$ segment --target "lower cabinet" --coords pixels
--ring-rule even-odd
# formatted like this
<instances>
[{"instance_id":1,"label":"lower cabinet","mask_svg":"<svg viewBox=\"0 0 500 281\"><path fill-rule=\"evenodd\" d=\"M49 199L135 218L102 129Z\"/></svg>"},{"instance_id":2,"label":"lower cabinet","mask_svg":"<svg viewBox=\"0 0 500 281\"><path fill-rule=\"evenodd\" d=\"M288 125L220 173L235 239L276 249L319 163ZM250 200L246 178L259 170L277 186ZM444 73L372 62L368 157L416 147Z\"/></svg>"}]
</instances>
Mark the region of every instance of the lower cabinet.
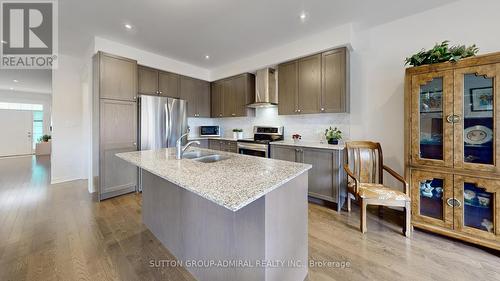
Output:
<instances>
[{"instance_id":1,"label":"lower cabinet","mask_svg":"<svg viewBox=\"0 0 500 281\"><path fill-rule=\"evenodd\" d=\"M281 160L311 164L312 168L309 172L309 196L315 198L337 203L337 212L341 209L345 200L346 194L346 176L342 168L344 161L343 150L322 149L303 147L297 147L277 145L271 145L271 158Z\"/></svg>"},{"instance_id":2,"label":"lower cabinet","mask_svg":"<svg viewBox=\"0 0 500 281\"><path fill-rule=\"evenodd\" d=\"M137 168L116 156L117 153L137 151L137 104L134 102L100 99L100 151L99 156L100 160L99 171L99 198L100 200L135 191L137 183Z\"/></svg>"},{"instance_id":3,"label":"lower cabinet","mask_svg":"<svg viewBox=\"0 0 500 281\"><path fill-rule=\"evenodd\" d=\"M237 142L235 141L220 140L214 139L210 139L208 142L208 147L209 149L223 151L228 152L237 153Z\"/></svg>"},{"instance_id":4,"label":"lower cabinet","mask_svg":"<svg viewBox=\"0 0 500 281\"><path fill-rule=\"evenodd\" d=\"M460 238L492 248L500 249L500 180L496 179L475 177L457 174L419 170L412 169L411 173L412 189L412 223L417 227L429 229Z\"/></svg>"}]
</instances>

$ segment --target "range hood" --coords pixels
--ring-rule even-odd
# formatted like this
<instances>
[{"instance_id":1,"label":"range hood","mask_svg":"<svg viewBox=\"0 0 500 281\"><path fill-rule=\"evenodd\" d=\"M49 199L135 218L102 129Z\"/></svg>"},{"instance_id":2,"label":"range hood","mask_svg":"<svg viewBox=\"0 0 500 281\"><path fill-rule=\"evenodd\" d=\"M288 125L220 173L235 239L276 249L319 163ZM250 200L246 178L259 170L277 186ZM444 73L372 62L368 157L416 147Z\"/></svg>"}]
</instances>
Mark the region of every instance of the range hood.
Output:
<instances>
[{"instance_id":1,"label":"range hood","mask_svg":"<svg viewBox=\"0 0 500 281\"><path fill-rule=\"evenodd\" d=\"M255 96L255 102L247 106L249 107L254 108L277 106L278 102L278 94L276 88L276 79L275 70L270 68L265 68L267 69L258 70L256 74Z\"/></svg>"}]
</instances>

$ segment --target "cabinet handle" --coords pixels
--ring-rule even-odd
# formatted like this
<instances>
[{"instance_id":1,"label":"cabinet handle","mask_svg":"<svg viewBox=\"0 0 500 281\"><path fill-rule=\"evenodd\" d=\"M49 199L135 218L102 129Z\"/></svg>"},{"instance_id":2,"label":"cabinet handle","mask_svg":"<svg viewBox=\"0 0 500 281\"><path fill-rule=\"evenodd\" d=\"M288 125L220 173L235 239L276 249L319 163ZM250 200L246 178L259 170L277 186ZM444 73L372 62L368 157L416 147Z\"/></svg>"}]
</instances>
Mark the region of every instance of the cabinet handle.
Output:
<instances>
[{"instance_id":1,"label":"cabinet handle","mask_svg":"<svg viewBox=\"0 0 500 281\"><path fill-rule=\"evenodd\" d=\"M321 111L325 111L325 109L323 108L321 108Z\"/></svg>"},{"instance_id":2,"label":"cabinet handle","mask_svg":"<svg viewBox=\"0 0 500 281\"><path fill-rule=\"evenodd\" d=\"M232 116L236 116L237 115L233 113Z\"/></svg>"},{"instance_id":3,"label":"cabinet handle","mask_svg":"<svg viewBox=\"0 0 500 281\"><path fill-rule=\"evenodd\" d=\"M135 102L137 100L137 96L134 96L133 99Z\"/></svg>"},{"instance_id":4,"label":"cabinet handle","mask_svg":"<svg viewBox=\"0 0 500 281\"><path fill-rule=\"evenodd\" d=\"M222 117L222 114L219 114L219 117Z\"/></svg>"},{"instance_id":5,"label":"cabinet handle","mask_svg":"<svg viewBox=\"0 0 500 281\"><path fill-rule=\"evenodd\" d=\"M296 111L299 113L302 111L299 109Z\"/></svg>"},{"instance_id":6,"label":"cabinet handle","mask_svg":"<svg viewBox=\"0 0 500 281\"><path fill-rule=\"evenodd\" d=\"M460 122L461 118L461 116L459 115L449 115L446 117L446 121L449 123L456 123Z\"/></svg>"},{"instance_id":7,"label":"cabinet handle","mask_svg":"<svg viewBox=\"0 0 500 281\"><path fill-rule=\"evenodd\" d=\"M158 91L158 94L163 94L163 92L162 91Z\"/></svg>"},{"instance_id":8,"label":"cabinet handle","mask_svg":"<svg viewBox=\"0 0 500 281\"><path fill-rule=\"evenodd\" d=\"M135 141L132 145L133 147L137 147L137 143Z\"/></svg>"}]
</instances>

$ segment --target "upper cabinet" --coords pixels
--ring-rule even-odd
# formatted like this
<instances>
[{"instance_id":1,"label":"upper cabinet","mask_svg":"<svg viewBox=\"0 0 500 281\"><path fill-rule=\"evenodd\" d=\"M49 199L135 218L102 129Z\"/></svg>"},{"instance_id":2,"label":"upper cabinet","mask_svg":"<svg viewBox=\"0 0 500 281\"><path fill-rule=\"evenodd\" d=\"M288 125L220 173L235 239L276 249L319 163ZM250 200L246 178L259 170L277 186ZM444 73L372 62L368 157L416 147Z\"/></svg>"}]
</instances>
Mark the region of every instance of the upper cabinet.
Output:
<instances>
[{"instance_id":1,"label":"upper cabinet","mask_svg":"<svg viewBox=\"0 0 500 281\"><path fill-rule=\"evenodd\" d=\"M99 88L100 98L128 101L135 101L137 97L137 65L136 61L100 52L99 53Z\"/></svg>"},{"instance_id":2,"label":"upper cabinet","mask_svg":"<svg viewBox=\"0 0 500 281\"><path fill-rule=\"evenodd\" d=\"M348 67L348 52L346 48L341 48L310 56L293 61L284 63L278 66L278 92L279 96L278 111L280 115L319 113L345 112L349 112L349 90Z\"/></svg>"},{"instance_id":3,"label":"upper cabinet","mask_svg":"<svg viewBox=\"0 0 500 281\"><path fill-rule=\"evenodd\" d=\"M211 116L215 118L224 117L238 117L247 116L249 112L254 109L247 108L247 105L252 103L255 98L255 75L247 73L244 74L212 82L211 106L212 112Z\"/></svg>"},{"instance_id":4,"label":"upper cabinet","mask_svg":"<svg viewBox=\"0 0 500 281\"><path fill-rule=\"evenodd\" d=\"M186 100L188 103L188 117L210 117L210 83L206 81L201 80L183 76L180 79L180 98Z\"/></svg>"},{"instance_id":5,"label":"upper cabinet","mask_svg":"<svg viewBox=\"0 0 500 281\"><path fill-rule=\"evenodd\" d=\"M349 85L347 61L348 57L346 48L342 48L323 53L321 54L322 60L322 79L321 98L320 111L329 113L348 112L349 110Z\"/></svg>"},{"instance_id":6,"label":"upper cabinet","mask_svg":"<svg viewBox=\"0 0 500 281\"><path fill-rule=\"evenodd\" d=\"M180 82L179 75L177 74L161 71L143 66L138 66L138 94L154 95L158 95L167 97L178 98L180 97L179 90L179 84Z\"/></svg>"}]
</instances>

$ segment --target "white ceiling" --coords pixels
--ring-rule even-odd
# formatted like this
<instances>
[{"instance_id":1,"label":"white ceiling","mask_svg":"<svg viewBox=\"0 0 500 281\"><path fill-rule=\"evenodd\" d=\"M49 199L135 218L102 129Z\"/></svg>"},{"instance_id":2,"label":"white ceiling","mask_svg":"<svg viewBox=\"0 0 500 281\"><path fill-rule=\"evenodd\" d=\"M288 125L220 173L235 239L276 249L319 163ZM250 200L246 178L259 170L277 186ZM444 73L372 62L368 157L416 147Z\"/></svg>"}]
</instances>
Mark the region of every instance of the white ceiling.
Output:
<instances>
[{"instance_id":1,"label":"white ceiling","mask_svg":"<svg viewBox=\"0 0 500 281\"><path fill-rule=\"evenodd\" d=\"M93 35L125 44L205 68L211 69L266 50L342 24L353 23L362 26L376 25L430 9L457 0L270 0L88 0L64 0L59 2L60 50L65 53L82 56L90 44ZM299 16L305 10L309 16L306 22L302 23ZM134 26L133 30L127 30L123 27L126 22ZM205 59L206 54L210 55L210 60Z\"/></svg>"},{"instance_id":2,"label":"white ceiling","mask_svg":"<svg viewBox=\"0 0 500 281\"><path fill-rule=\"evenodd\" d=\"M27 92L45 94L52 94L52 74L51 70L23 70L1 69L0 72L0 90L4 90L16 92ZM14 82L15 79L19 82Z\"/></svg>"}]
</instances>

